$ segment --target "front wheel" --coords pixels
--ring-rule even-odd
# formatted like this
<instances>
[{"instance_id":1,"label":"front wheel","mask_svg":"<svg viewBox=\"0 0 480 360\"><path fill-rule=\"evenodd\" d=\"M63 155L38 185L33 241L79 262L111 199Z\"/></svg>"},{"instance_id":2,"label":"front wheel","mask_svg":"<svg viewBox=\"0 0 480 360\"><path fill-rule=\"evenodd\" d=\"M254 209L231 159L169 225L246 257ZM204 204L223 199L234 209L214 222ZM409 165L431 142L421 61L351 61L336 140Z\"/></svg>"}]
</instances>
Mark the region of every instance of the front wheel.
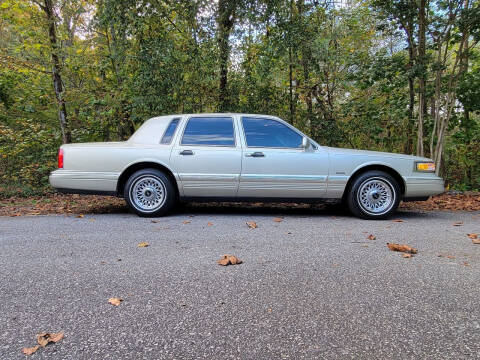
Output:
<instances>
[{"instance_id":1,"label":"front wheel","mask_svg":"<svg viewBox=\"0 0 480 360\"><path fill-rule=\"evenodd\" d=\"M125 185L124 192L125 199L130 208L138 215L148 217L162 216L171 210L175 203L176 194L174 186L168 176L156 169L142 169L132 174Z\"/></svg>"},{"instance_id":2,"label":"front wheel","mask_svg":"<svg viewBox=\"0 0 480 360\"><path fill-rule=\"evenodd\" d=\"M398 182L390 175L381 171L368 171L355 178L351 186L347 195L347 201L349 208L354 215L366 219L384 219L391 215L397 208L400 202L401 192Z\"/></svg>"}]
</instances>

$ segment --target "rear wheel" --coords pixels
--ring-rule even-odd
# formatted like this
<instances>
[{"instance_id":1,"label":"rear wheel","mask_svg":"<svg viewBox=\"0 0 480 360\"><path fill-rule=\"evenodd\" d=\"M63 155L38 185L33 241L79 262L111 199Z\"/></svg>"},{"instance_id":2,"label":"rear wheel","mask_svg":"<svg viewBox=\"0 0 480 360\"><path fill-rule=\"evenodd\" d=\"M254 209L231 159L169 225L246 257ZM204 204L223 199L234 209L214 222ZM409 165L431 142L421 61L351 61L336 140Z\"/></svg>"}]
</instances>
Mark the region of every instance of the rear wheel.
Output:
<instances>
[{"instance_id":1,"label":"rear wheel","mask_svg":"<svg viewBox=\"0 0 480 360\"><path fill-rule=\"evenodd\" d=\"M398 182L390 175L381 171L368 171L355 178L351 186L347 195L347 201L349 208L354 215L366 219L384 219L391 215L397 208L400 202L401 192Z\"/></svg>"},{"instance_id":2,"label":"rear wheel","mask_svg":"<svg viewBox=\"0 0 480 360\"><path fill-rule=\"evenodd\" d=\"M171 210L175 203L176 194L174 186L168 176L156 169L142 169L131 175L125 185L124 192L124 198L131 209L138 215L148 217L162 216Z\"/></svg>"}]
</instances>

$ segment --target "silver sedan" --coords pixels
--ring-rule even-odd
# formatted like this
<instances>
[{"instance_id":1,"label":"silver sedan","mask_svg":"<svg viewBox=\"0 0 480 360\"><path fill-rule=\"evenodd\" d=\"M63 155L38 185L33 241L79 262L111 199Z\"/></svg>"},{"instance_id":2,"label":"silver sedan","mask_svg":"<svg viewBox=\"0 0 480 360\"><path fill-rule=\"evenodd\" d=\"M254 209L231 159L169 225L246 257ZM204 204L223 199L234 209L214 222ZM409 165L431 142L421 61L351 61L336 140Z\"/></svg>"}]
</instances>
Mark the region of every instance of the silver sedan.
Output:
<instances>
[{"instance_id":1,"label":"silver sedan","mask_svg":"<svg viewBox=\"0 0 480 360\"><path fill-rule=\"evenodd\" d=\"M60 191L74 193L88 193L123 196L132 210L140 216L160 216L169 212L177 201L248 201L341 202L347 205L354 215L367 219L381 219L393 214L401 200L426 200L430 196L444 191L444 180L435 174L435 165L430 159L408 155L326 147L317 143L286 122L276 117L263 115L225 113L221 114L189 114L155 117L145 122L127 142L85 143L62 145L59 151L59 168L50 174L50 184Z\"/></svg>"}]
</instances>

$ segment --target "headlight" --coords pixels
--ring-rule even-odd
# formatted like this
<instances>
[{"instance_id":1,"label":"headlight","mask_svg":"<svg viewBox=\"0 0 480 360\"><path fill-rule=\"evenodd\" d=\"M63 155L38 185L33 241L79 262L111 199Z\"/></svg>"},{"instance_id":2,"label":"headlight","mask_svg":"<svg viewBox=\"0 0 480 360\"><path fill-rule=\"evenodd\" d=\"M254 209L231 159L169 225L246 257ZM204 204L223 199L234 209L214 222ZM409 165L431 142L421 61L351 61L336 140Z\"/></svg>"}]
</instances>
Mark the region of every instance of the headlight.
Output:
<instances>
[{"instance_id":1,"label":"headlight","mask_svg":"<svg viewBox=\"0 0 480 360\"><path fill-rule=\"evenodd\" d=\"M415 169L416 171L425 172L435 172L436 169L435 164L434 162L416 162L415 165Z\"/></svg>"}]
</instances>

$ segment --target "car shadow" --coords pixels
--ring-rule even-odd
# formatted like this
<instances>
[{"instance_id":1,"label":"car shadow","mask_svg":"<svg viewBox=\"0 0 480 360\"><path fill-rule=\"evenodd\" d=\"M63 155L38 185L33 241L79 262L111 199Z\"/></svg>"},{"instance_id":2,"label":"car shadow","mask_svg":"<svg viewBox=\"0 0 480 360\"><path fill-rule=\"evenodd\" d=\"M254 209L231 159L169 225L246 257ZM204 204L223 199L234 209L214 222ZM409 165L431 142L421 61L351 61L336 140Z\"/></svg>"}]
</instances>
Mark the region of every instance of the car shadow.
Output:
<instances>
[{"instance_id":1,"label":"car shadow","mask_svg":"<svg viewBox=\"0 0 480 360\"><path fill-rule=\"evenodd\" d=\"M211 203L185 203L176 207L171 215L246 215L244 214L253 215L290 216L346 217L355 218L346 207L339 204L309 204L287 203L222 203L215 202ZM425 212L410 210L399 210L389 219L406 218L417 218L426 216Z\"/></svg>"}]
</instances>

